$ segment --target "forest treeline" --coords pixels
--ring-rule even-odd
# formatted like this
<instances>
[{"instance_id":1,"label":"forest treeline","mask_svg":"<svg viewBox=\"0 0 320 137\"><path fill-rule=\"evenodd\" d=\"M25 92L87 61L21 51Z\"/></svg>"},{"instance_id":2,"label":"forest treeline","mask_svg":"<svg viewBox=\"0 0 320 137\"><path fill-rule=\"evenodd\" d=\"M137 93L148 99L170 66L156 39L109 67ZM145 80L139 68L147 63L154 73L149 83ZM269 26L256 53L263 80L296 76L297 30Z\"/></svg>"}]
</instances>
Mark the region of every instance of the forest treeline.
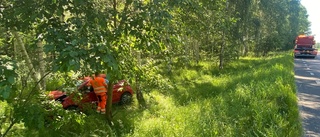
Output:
<instances>
[{"instance_id":1,"label":"forest treeline","mask_svg":"<svg viewBox=\"0 0 320 137\"><path fill-rule=\"evenodd\" d=\"M52 90L52 77L71 77L67 74L72 71L80 75L92 73L96 71L104 71L110 74L108 78L111 85L120 79L128 79L131 83L135 83L135 88L139 103L143 103L141 88L159 86L160 72L155 66L162 64L161 72L170 74L174 68L187 67L191 64L206 60L210 61L222 70L230 61L235 61L242 56L265 56L270 52L288 50L292 48L294 38L301 33L310 34L307 10L301 5L300 0L171 0L28 0L0 0L0 100L5 101L13 108L11 113L6 113L6 118L0 119L0 121L9 121L9 129L15 124L23 121L27 123L35 121L24 120L29 117L21 114L29 107L23 108L27 103L40 101L37 97L45 91ZM109 101L107 109L111 112L111 105ZM108 112L108 120L112 119ZM0 135L8 134L0 131ZM107 100L111 101L110 97L111 91Z\"/></svg>"}]
</instances>

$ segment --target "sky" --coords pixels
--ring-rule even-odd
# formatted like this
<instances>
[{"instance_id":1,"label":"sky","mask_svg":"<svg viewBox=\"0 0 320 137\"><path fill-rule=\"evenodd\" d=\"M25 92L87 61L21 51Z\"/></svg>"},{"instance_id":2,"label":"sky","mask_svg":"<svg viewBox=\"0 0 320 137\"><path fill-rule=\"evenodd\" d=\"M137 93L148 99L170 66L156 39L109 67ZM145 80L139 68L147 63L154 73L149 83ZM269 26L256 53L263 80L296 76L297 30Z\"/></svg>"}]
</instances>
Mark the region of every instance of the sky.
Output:
<instances>
[{"instance_id":1,"label":"sky","mask_svg":"<svg viewBox=\"0 0 320 137\"><path fill-rule=\"evenodd\" d=\"M311 30L313 35L315 35L315 39L317 43L320 43L320 14L319 16L320 10L320 0L300 0L301 4L306 7L309 16L308 18L311 23Z\"/></svg>"}]
</instances>

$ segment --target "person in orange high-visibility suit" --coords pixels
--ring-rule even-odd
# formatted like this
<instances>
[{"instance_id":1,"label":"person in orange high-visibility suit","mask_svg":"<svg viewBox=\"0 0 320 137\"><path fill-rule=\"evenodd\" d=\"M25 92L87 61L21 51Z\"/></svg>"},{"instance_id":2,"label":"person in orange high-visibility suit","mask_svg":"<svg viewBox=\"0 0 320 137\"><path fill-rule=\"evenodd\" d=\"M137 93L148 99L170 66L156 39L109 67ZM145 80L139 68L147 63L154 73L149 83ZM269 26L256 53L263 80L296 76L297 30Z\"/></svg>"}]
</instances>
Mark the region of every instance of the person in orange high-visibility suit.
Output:
<instances>
[{"instance_id":1,"label":"person in orange high-visibility suit","mask_svg":"<svg viewBox=\"0 0 320 137\"><path fill-rule=\"evenodd\" d=\"M106 83L104 78L100 77L99 78L99 73L97 72L96 71L94 79L92 79L89 81L91 86L92 86L96 95L98 99L98 103L97 110L98 113L105 114L106 111L105 106L106 108L107 97L107 93L106 95L108 87Z\"/></svg>"}]
</instances>

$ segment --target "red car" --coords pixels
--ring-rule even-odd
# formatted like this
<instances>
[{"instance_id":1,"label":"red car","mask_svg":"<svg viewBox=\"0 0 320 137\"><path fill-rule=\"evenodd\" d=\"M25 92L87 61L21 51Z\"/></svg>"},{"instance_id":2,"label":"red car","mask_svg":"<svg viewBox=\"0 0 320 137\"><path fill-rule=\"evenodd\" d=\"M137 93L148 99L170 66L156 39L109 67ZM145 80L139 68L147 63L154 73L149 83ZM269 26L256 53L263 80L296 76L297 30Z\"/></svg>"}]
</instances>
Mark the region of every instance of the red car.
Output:
<instances>
[{"instance_id":1,"label":"red car","mask_svg":"<svg viewBox=\"0 0 320 137\"><path fill-rule=\"evenodd\" d=\"M78 87L78 90L82 93L82 97L78 97L74 94L67 95L66 92L60 91L59 90L51 91L48 96L55 100L61 102L62 105L64 109L73 109L78 108L82 109L86 106L90 106L91 107L96 106L96 104L98 100L94 92L93 93L93 88L87 85L88 79L85 79L85 82ZM131 87L125 80L122 80L113 86L113 92L112 103L126 104L131 102L132 101L133 91Z\"/></svg>"}]
</instances>

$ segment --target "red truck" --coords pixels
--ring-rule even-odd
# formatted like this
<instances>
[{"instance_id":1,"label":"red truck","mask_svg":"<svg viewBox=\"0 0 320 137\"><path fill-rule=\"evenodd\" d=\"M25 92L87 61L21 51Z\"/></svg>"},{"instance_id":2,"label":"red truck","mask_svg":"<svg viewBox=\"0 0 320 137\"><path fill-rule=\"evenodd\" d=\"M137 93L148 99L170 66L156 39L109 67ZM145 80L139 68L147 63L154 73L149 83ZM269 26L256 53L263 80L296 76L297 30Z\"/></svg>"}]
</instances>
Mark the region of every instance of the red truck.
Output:
<instances>
[{"instance_id":1,"label":"red truck","mask_svg":"<svg viewBox=\"0 0 320 137\"><path fill-rule=\"evenodd\" d=\"M316 48L315 47L315 43L314 36L312 36L300 35L296 37L295 42L294 53L294 57L310 57L315 58L317 56L317 52L318 52Z\"/></svg>"}]
</instances>

